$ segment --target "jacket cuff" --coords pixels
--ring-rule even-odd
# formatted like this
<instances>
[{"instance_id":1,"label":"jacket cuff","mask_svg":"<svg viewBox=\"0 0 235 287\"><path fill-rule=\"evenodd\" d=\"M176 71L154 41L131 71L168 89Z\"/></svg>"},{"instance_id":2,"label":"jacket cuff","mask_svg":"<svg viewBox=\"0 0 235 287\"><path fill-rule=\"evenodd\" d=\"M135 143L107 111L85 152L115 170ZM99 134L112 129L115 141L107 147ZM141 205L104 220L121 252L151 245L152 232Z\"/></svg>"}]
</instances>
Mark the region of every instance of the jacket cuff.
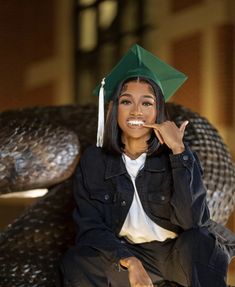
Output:
<instances>
[{"instance_id":1,"label":"jacket cuff","mask_svg":"<svg viewBox=\"0 0 235 287\"><path fill-rule=\"evenodd\" d=\"M193 164L195 160L194 156L192 152L188 146L189 145L185 144L185 149L182 153L178 154L170 154L170 159L172 168L181 168L185 167L189 168L192 167Z\"/></svg>"},{"instance_id":2,"label":"jacket cuff","mask_svg":"<svg viewBox=\"0 0 235 287\"><path fill-rule=\"evenodd\" d=\"M129 258L127 257L135 256L126 248L120 248L117 252L117 261L119 264L120 259Z\"/></svg>"},{"instance_id":3,"label":"jacket cuff","mask_svg":"<svg viewBox=\"0 0 235 287\"><path fill-rule=\"evenodd\" d=\"M117 250L117 257L114 263L113 264L116 270L120 272L121 271L125 271L128 269L124 267L120 264L120 260L123 259L134 256L128 249L124 248L121 248Z\"/></svg>"}]
</instances>

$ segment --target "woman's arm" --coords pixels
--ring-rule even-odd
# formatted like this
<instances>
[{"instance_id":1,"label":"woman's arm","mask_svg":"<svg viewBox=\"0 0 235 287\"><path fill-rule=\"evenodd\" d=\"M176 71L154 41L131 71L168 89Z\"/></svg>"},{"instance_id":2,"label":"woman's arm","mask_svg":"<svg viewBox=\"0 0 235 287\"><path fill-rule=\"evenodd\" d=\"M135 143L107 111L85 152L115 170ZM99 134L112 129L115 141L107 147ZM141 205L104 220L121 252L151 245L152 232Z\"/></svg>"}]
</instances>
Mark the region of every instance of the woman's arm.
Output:
<instances>
[{"instance_id":1,"label":"woman's arm","mask_svg":"<svg viewBox=\"0 0 235 287\"><path fill-rule=\"evenodd\" d=\"M173 192L171 200L171 204L173 207L174 212L172 214L171 221L175 224L181 226L185 230L189 229L194 227L201 226L207 222L210 217L209 211L206 200L206 190L203 183L202 178L202 173L200 164L196 154L193 154L189 147L185 145L185 149L182 153L175 155L174 154L170 155L173 179L173 186L174 184Z\"/></svg>"},{"instance_id":2,"label":"woman's arm","mask_svg":"<svg viewBox=\"0 0 235 287\"><path fill-rule=\"evenodd\" d=\"M104 216L101 212L97 207L95 201L89 198L89 194L86 188L84 183L82 170L80 164L76 170L74 180L74 194L76 205L74 215L74 219L77 224L77 245L80 249L84 246L91 246L101 252L102 255L112 262L119 264L119 259L133 256L125 247L115 235L113 230L105 224L104 220Z\"/></svg>"},{"instance_id":3,"label":"woman's arm","mask_svg":"<svg viewBox=\"0 0 235 287\"><path fill-rule=\"evenodd\" d=\"M166 144L172 151L170 157L172 170L174 190L171 201L173 209L172 217L171 219L174 224L178 225L185 230L194 227L203 225L209 218L209 211L206 200L206 190L202 181L202 174L200 164L197 156L193 154L189 147L185 146L183 142L184 131L188 123L188 121L183 122L179 129L174 122L167 121L160 124L144 125L153 128L157 137L162 144Z\"/></svg>"},{"instance_id":4,"label":"woman's arm","mask_svg":"<svg viewBox=\"0 0 235 287\"><path fill-rule=\"evenodd\" d=\"M152 287L152 281L144 268L140 260L133 256L131 252L121 243L119 238L115 234L114 232L105 222L107 214L103 213L102 203L90 198L86 185L87 180L90 181L90 177L87 172L91 170L86 164L86 159L82 158L79 165L76 170L74 178L74 193L76 205L74 216L78 228L77 237L77 244L78 248L82 248L85 246L90 246L100 252L101 256L105 257L119 269L121 266L128 269L130 285L132 287L142 286L145 287ZM88 160L90 164L90 157ZM91 165L94 165L93 161Z\"/></svg>"}]
</instances>

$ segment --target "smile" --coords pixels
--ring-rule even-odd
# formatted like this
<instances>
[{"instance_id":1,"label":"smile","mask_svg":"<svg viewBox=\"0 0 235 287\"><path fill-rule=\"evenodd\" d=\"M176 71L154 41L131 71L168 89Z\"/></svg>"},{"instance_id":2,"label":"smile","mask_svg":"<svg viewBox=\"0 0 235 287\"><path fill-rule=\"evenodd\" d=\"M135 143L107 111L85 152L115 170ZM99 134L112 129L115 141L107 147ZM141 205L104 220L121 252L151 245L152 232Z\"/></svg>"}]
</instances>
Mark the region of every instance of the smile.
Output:
<instances>
[{"instance_id":1,"label":"smile","mask_svg":"<svg viewBox=\"0 0 235 287\"><path fill-rule=\"evenodd\" d=\"M144 125L144 121L140 120L131 120L127 121L127 124L131 126L143 126Z\"/></svg>"}]
</instances>

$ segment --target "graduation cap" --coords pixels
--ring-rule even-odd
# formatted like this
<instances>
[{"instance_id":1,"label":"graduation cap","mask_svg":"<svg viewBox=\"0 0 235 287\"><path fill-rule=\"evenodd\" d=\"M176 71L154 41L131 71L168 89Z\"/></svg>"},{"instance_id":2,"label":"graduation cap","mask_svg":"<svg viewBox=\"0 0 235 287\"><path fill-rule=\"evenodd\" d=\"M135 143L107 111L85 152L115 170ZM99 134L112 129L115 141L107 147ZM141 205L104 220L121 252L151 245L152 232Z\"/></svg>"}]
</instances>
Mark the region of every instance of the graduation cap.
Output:
<instances>
[{"instance_id":1,"label":"graduation cap","mask_svg":"<svg viewBox=\"0 0 235 287\"><path fill-rule=\"evenodd\" d=\"M152 80L154 82L159 86L166 102L184 82L187 78L186 75L167 64L151 53L140 46L135 44L124 56L105 78L102 80L101 85L97 86L94 92L95 95L99 95L99 110L98 121L97 142L97 146L103 146L104 120L104 101L108 102L108 101L112 100L115 91L120 83L130 78L137 77L141 77Z\"/></svg>"}]
</instances>

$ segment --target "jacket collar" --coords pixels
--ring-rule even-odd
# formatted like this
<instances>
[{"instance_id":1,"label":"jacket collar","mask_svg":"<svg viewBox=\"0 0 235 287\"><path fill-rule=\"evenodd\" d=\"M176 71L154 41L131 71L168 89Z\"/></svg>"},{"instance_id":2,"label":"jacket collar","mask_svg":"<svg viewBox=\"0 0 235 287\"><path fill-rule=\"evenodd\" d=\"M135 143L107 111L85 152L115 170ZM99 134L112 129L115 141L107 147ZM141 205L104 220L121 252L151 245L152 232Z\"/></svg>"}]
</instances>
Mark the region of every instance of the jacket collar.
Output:
<instances>
[{"instance_id":1,"label":"jacket collar","mask_svg":"<svg viewBox=\"0 0 235 287\"><path fill-rule=\"evenodd\" d=\"M127 171L121 155L115 156L111 155L107 155L106 160L105 179L107 179L127 173ZM163 156L152 156L154 157L148 156L147 155L145 164L143 169L150 172L157 172L164 171L166 168L165 157Z\"/></svg>"},{"instance_id":2,"label":"jacket collar","mask_svg":"<svg viewBox=\"0 0 235 287\"><path fill-rule=\"evenodd\" d=\"M127 171L121 155L115 156L111 155L107 155L106 158L106 164L105 175L105 179L108 179L115 176L119 176L119 175L127 173Z\"/></svg>"}]
</instances>

